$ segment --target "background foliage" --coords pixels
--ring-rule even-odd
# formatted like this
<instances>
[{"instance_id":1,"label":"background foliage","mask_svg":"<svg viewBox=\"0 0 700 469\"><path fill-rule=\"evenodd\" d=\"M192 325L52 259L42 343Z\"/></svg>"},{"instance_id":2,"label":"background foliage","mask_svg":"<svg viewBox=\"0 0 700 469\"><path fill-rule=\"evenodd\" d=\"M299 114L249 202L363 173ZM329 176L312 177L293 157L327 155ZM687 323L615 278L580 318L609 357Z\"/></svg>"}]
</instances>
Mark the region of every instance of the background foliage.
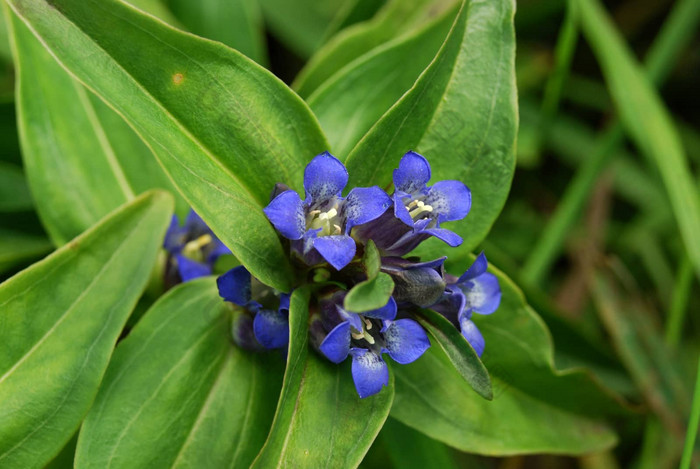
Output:
<instances>
[{"instance_id":1,"label":"background foliage","mask_svg":"<svg viewBox=\"0 0 700 469\"><path fill-rule=\"evenodd\" d=\"M700 402L692 393L699 351L698 296L693 294L700 276L700 212L697 173L700 155L698 95L700 3L695 0L658 1L538 0L508 1L406 0L321 2L310 0L130 0L130 5L114 0L3 0L0 47L0 303L0 467L284 466L443 467L671 467L691 461ZM172 210L182 215L192 205L248 269L266 283L286 291L294 280L283 247L261 210L278 180L300 190L303 167L313 155L328 149L347 164L353 183L391 186L391 170L405 150L416 149L430 158L436 179L461 179L472 189L474 205L469 217L450 226L466 239L464 246L447 253L450 273L464 272L474 253L484 249L501 283L504 298L497 313L477 320L487 343L482 365L428 314L422 319L433 336L430 352L411 365L392 367L392 383L381 394L361 401L355 394L347 367L328 364L307 347L307 290L297 290L292 300L290 348L286 368L283 356L242 352L229 343L230 312L218 298L212 277L185 284L160 297L158 250ZM443 245L427 242L417 252L426 259L443 255Z\"/></svg>"}]
</instances>

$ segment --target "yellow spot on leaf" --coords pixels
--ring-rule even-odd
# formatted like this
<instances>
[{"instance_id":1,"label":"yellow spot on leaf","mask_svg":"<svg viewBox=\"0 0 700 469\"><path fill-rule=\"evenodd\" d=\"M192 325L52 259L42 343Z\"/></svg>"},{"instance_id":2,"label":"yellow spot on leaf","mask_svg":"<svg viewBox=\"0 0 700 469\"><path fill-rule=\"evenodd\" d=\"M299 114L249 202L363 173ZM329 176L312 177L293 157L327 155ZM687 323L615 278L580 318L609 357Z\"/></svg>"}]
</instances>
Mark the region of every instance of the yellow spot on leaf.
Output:
<instances>
[{"instance_id":1,"label":"yellow spot on leaf","mask_svg":"<svg viewBox=\"0 0 700 469\"><path fill-rule=\"evenodd\" d=\"M172 80L175 85L179 85L184 81L184 77L182 73L176 73L172 76Z\"/></svg>"}]
</instances>

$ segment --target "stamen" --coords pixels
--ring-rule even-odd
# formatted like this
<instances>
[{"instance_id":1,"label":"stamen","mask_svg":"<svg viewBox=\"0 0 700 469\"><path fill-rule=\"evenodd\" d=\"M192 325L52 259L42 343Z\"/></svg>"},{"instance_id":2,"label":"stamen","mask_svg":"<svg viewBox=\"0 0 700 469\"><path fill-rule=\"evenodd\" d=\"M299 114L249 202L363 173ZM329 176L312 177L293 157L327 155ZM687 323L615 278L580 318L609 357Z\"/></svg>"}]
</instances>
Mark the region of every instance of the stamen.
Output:
<instances>
[{"instance_id":1,"label":"stamen","mask_svg":"<svg viewBox=\"0 0 700 469\"><path fill-rule=\"evenodd\" d=\"M354 332L351 332L351 335L353 339L360 340L364 338L365 337L363 332L358 333Z\"/></svg>"},{"instance_id":2,"label":"stamen","mask_svg":"<svg viewBox=\"0 0 700 469\"><path fill-rule=\"evenodd\" d=\"M314 216L320 214L321 212L321 210L313 210L309 212L310 217L311 216Z\"/></svg>"},{"instance_id":3,"label":"stamen","mask_svg":"<svg viewBox=\"0 0 700 469\"><path fill-rule=\"evenodd\" d=\"M367 341L368 343L372 345L375 344L375 339L369 334L365 334L364 337Z\"/></svg>"},{"instance_id":4,"label":"stamen","mask_svg":"<svg viewBox=\"0 0 700 469\"><path fill-rule=\"evenodd\" d=\"M433 207L424 203L420 201L417 201L417 207L410 211L409 214L414 221L417 217L418 217L425 212L429 213L433 211Z\"/></svg>"},{"instance_id":5,"label":"stamen","mask_svg":"<svg viewBox=\"0 0 700 469\"><path fill-rule=\"evenodd\" d=\"M372 327L372 322L368 319L367 318L363 318L367 330L371 330L373 326Z\"/></svg>"},{"instance_id":6,"label":"stamen","mask_svg":"<svg viewBox=\"0 0 700 469\"><path fill-rule=\"evenodd\" d=\"M334 234L340 234L341 232L342 231L340 226L336 224L332 225L334 226L335 230Z\"/></svg>"}]
</instances>

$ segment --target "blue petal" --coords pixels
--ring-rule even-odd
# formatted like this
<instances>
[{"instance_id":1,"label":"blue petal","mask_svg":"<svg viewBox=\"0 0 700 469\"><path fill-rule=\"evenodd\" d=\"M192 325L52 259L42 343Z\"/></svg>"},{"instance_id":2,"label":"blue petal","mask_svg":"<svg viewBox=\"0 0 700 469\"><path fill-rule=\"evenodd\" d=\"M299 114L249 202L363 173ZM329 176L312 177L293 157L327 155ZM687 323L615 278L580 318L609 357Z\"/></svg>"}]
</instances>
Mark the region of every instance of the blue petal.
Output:
<instances>
[{"instance_id":1,"label":"blue petal","mask_svg":"<svg viewBox=\"0 0 700 469\"><path fill-rule=\"evenodd\" d=\"M381 216L391 205L392 201L386 193L377 186L367 188L359 187L352 189L345 200L344 213L346 222L345 233L348 234L353 226L367 223Z\"/></svg>"},{"instance_id":2,"label":"blue petal","mask_svg":"<svg viewBox=\"0 0 700 469\"><path fill-rule=\"evenodd\" d=\"M431 187L428 194L424 200L425 203L433 207L432 215L437 215L438 222L461 220L468 214L471 206L471 195L470 191L462 182L453 180L440 181Z\"/></svg>"},{"instance_id":3,"label":"blue petal","mask_svg":"<svg viewBox=\"0 0 700 469\"><path fill-rule=\"evenodd\" d=\"M385 320L392 320L396 317L397 311L397 306L396 302L392 296L390 298L386 305L378 309L373 310L362 313L361 314L367 317Z\"/></svg>"},{"instance_id":4,"label":"blue petal","mask_svg":"<svg viewBox=\"0 0 700 469\"><path fill-rule=\"evenodd\" d=\"M277 311L262 309L256 313L253 323L253 326L256 339L266 348L271 349L284 347L289 342L289 327L288 318L283 314Z\"/></svg>"},{"instance_id":5,"label":"blue petal","mask_svg":"<svg viewBox=\"0 0 700 469\"><path fill-rule=\"evenodd\" d=\"M347 235L334 235L313 238L313 246L329 264L337 270L344 268L353 258L356 252L356 247L354 239Z\"/></svg>"},{"instance_id":6,"label":"blue petal","mask_svg":"<svg viewBox=\"0 0 700 469\"><path fill-rule=\"evenodd\" d=\"M393 360L401 364L407 364L412 362L419 358L430 346L430 342L425 331L417 322L410 319L402 319L392 322L386 321L383 332L386 343L386 350Z\"/></svg>"},{"instance_id":7,"label":"blue petal","mask_svg":"<svg viewBox=\"0 0 700 469\"><path fill-rule=\"evenodd\" d=\"M465 273L461 275L457 283L462 283L468 280L471 280L479 276L487 271L488 263L486 258L483 252L475 259L473 263Z\"/></svg>"},{"instance_id":8,"label":"blue petal","mask_svg":"<svg viewBox=\"0 0 700 469\"><path fill-rule=\"evenodd\" d=\"M191 209L186 217L184 227L187 232L192 238L196 238L202 235L208 233L212 233L209 227L195 211Z\"/></svg>"},{"instance_id":9,"label":"blue petal","mask_svg":"<svg viewBox=\"0 0 700 469\"><path fill-rule=\"evenodd\" d=\"M373 352L360 348L353 348L349 351L352 356L352 374L356 389L361 399L379 393L382 387L388 385L389 379L388 367L381 357Z\"/></svg>"},{"instance_id":10,"label":"blue petal","mask_svg":"<svg viewBox=\"0 0 700 469\"><path fill-rule=\"evenodd\" d=\"M479 357L482 355L485 347L485 340L474 322L465 315L463 315L460 320L460 326L462 334L476 352Z\"/></svg>"},{"instance_id":11,"label":"blue petal","mask_svg":"<svg viewBox=\"0 0 700 469\"><path fill-rule=\"evenodd\" d=\"M180 227L178 217L173 215L164 239L163 246L165 249L174 254L180 251L184 245L184 241L186 234L186 228Z\"/></svg>"},{"instance_id":12,"label":"blue petal","mask_svg":"<svg viewBox=\"0 0 700 469\"><path fill-rule=\"evenodd\" d=\"M331 361L335 363L340 363L346 359L350 350L351 337L350 322L344 322L339 324L327 334L319 347L320 351Z\"/></svg>"},{"instance_id":13,"label":"blue petal","mask_svg":"<svg viewBox=\"0 0 700 469\"><path fill-rule=\"evenodd\" d=\"M302 238L305 232L305 216L303 204L299 195L295 192L290 190L280 194L266 207L263 210L266 216L279 232L285 237L292 240L297 240Z\"/></svg>"},{"instance_id":14,"label":"blue petal","mask_svg":"<svg viewBox=\"0 0 700 469\"><path fill-rule=\"evenodd\" d=\"M501 298L501 292L497 277L490 273L485 273L465 284L458 285L466 296L468 307L478 314L490 314L496 311L499 306Z\"/></svg>"},{"instance_id":15,"label":"blue petal","mask_svg":"<svg viewBox=\"0 0 700 469\"><path fill-rule=\"evenodd\" d=\"M451 247L456 247L462 244L463 240L460 236L453 232L449 230L442 228L433 228L422 231L439 239L447 244Z\"/></svg>"},{"instance_id":16,"label":"blue petal","mask_svg":"<svg viewBox=\"0 0 700 469\"><path fill-rule=\"evenodd\" d=\"M397 218L410 227L414 227L414 221L410 215L408 210L405 205L403 199L406 198L410 198L410 195L403 192L397 190L393 195L394 209L394 214L396 218Z\"/></svg>"},{"instance_id":17,"label":"blue petal","mask_svg":"<svg viewBox=\"0 0 700 469\"><path fill-rule=\"evenodd\" d=\"M396 190L411 194L421 192L426 186L431 177L431 170L428 161L421 155L412 151L408 151L402 158L397 169L393 170L393 181Z\"/></svg>"},{"instance_id":18,"label":"blue petal","mask_svg":"<svg viewBox=\"0 0 700 469\"><path fill-rule=\"evenodd\" d=\"M343 163L327 152L318 155L306 166L304 176L304 186L306 193L306 205L322 204L334 197L340 196L348 181L348 173Z\"/></svg>"},{"instance_id":19,"label":"blue petal","mask_svg":"<svg viewBox=\"0 0 700 469\"><path fill-rule=\"evenodd\" d=\"M439 301L430 307L430 308L444 316L454 324L457 325L457 319L460 312L463 311L466 305L466 297L460 288L448 286Z\"/></svg>"},{"instance_id":20,"label":"blue petal","mask_svg":"<svg viewBox=\"0 0 700 469\"><path fill-rule=\"evenodd\" d=\"M178 271L183 282L186 282L204 276L211 275L212 271L211 266L197 262L181 255L176 255Z\"/></svg>"},{"instance_id":21,"label":"blue petal","mask_svg":"<svg viewBox=\"0 0 700 469\"><path fill-rule=\"evenodd\" d=\"M246 306L251 299L251 275L244 266L239 266L234 268L217 278L217 284L220 296L225 300L241 306Z\"/></svg>"}]
</instances>

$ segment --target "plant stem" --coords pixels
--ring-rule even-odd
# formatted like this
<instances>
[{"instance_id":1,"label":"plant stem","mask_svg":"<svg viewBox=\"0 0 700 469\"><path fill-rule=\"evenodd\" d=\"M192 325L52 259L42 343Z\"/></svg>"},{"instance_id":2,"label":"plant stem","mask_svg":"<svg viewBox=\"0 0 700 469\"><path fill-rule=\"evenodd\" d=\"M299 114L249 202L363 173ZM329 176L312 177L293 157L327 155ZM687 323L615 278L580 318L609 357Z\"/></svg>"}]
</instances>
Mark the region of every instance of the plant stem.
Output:
<instances>
[{"instance_id":1,"label":"plant stem","mask_svg":"<svg viewBox=\"0 0 700 469\"><path fill-rule=\"evenodd\" d=\"M698 369L697 373L692 406L686 437L680 469L690 469L696 437L700 423L700 358L699 356L698 365Z\"/></svg>"}]
</instances>

